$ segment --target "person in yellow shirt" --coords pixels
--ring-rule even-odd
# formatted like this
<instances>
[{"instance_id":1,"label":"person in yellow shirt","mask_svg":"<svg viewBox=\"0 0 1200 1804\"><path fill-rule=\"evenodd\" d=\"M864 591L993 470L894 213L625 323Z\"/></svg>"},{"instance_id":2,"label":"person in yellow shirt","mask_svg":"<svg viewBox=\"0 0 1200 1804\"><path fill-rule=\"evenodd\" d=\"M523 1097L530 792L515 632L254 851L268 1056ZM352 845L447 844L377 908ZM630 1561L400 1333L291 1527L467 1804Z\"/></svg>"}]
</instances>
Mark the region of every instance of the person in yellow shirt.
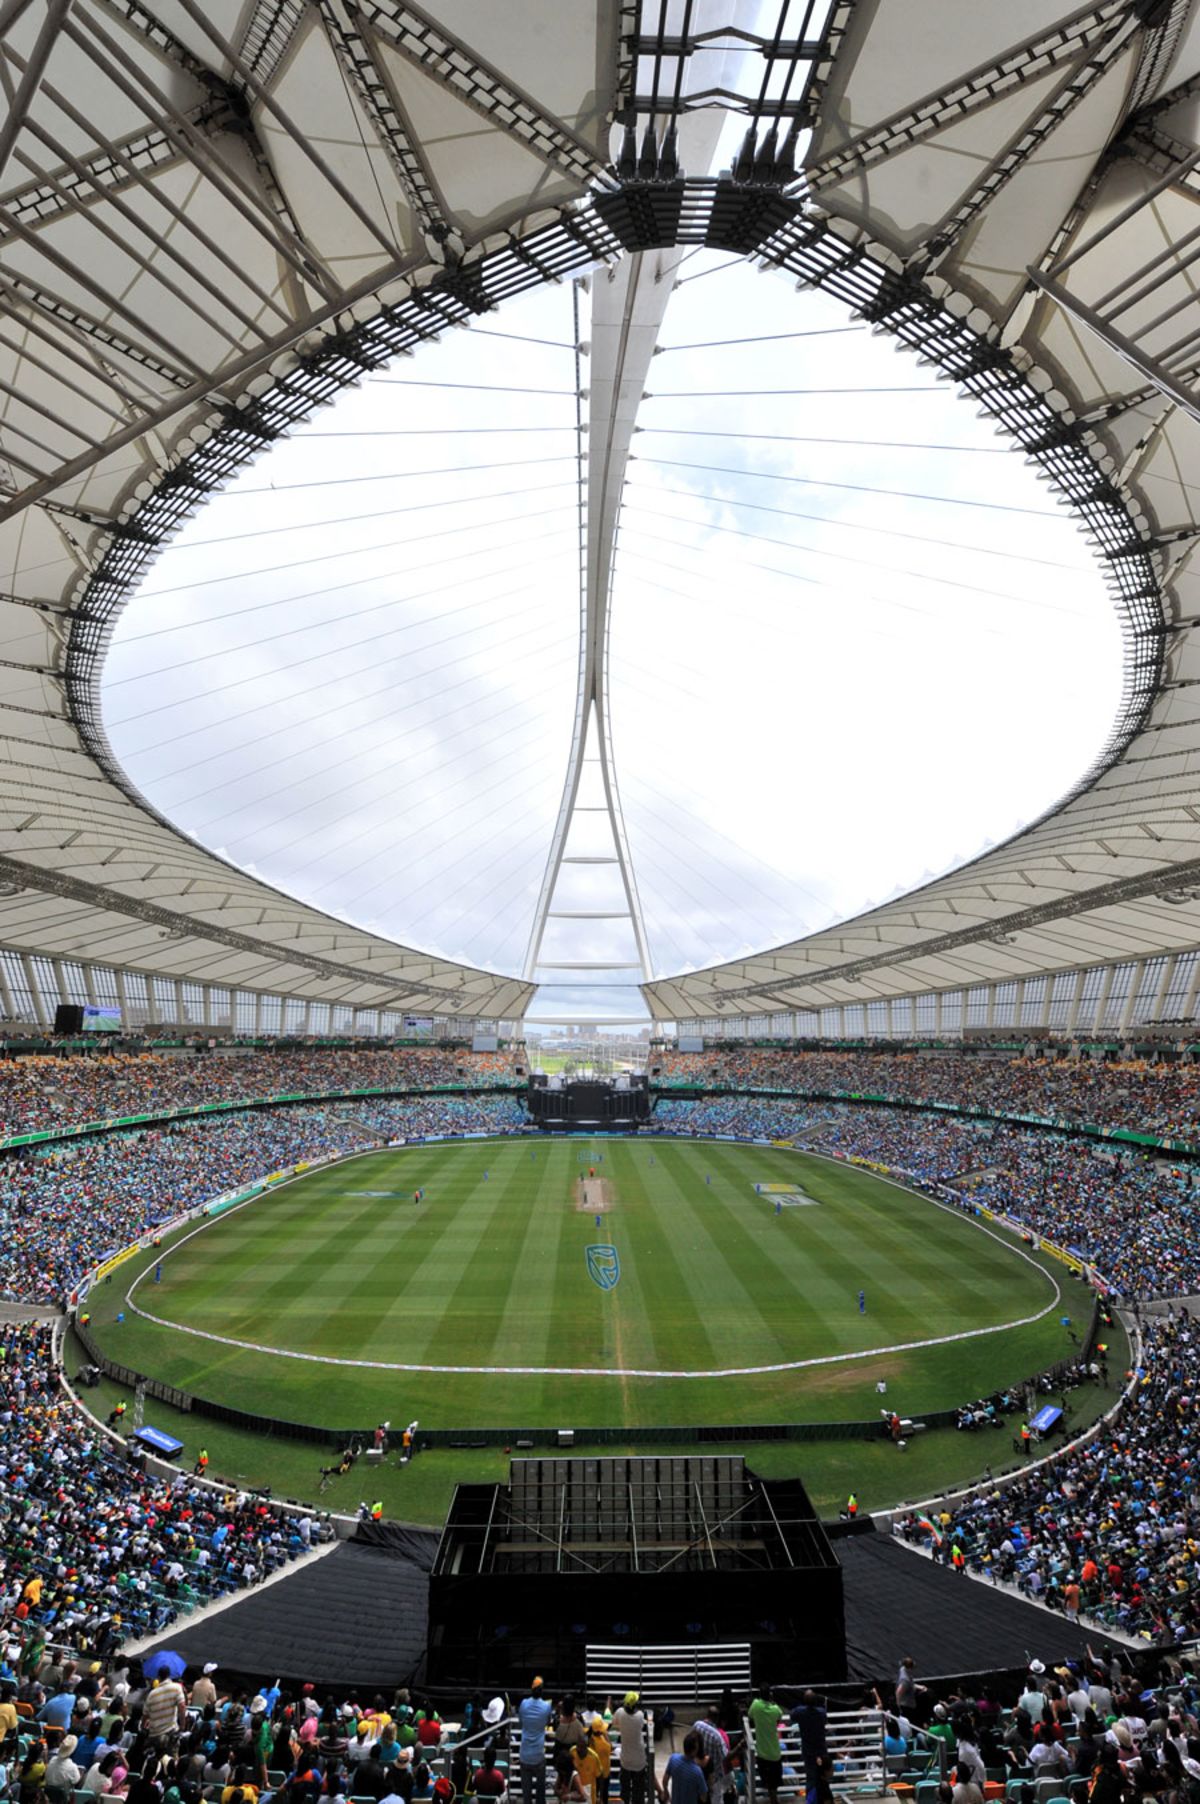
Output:
<instances>
[{"instance_id":1,"label":"person in yellow shirt","mask_svg":"<svg viewBox=\"0 0 1200 1804\"><path fill-rule=\"evenodd\" d=\"M590 1804L599 1804L599 1797L597 1785L601 1775L601 1762L588 1738L571 1748L571 1755L580 1784Z\"/></svg>"},{"instance_id":2,"label":"person in yellow shirt","mask_svg":"<svg viewBox=\"0 0 1200 1804\"><path fill-rule=\"evenodd\" d=\"M607 1724L600 1712L594 1712L588 1731L588 1747L599 1763L595 1792L597 1804L608 1804L612 1754L613 1750Z\"/></svg>"}]
</instances>

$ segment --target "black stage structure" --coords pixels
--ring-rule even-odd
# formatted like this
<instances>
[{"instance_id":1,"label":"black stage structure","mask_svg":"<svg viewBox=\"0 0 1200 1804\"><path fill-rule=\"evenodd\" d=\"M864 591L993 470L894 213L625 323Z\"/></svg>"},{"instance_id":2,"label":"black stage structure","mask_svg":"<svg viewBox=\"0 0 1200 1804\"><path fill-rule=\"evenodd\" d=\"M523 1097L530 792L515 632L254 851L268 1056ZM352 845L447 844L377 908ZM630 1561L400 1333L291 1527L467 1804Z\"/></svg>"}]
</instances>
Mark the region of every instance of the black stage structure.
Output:
<instances>
[{"instance_id":1,"label":"black stage structure","mask_svg":"<svg viewBox=\"0 0 1200 1804\"><path fill-rule=\"evenodd\" d=\"M251 1694L278 1677L295 1689L305 1681L326 1688L379 1690L397 1684L424 1685L430 1572L441 1539L436 1531L407 1530L395 1524L361 1524L353 1539L329 1554L301 1564L281 1580L243 1594L232 1605L173 1624L142 1657L153 1667L154 1651L179 1651L195 1674L210 1660L219 1663L226 1683L241 1681ZM911 1653L936 1696L1008 1672L1016 1693L1032 1652L1051 1667L1066 1659L1082 1660L1088 1647L1112 1646L1093 1624L1075 1624L1014 1594L961 1577L883 1534L867 1532L834 1541L843 1570L847 1675L852 1684L832 1691L853 1708L866 1681L887 1686L903 1653ZM778 1683L791 1693L808 1682L832 1688L818 1670L803 1671L788 1649L762 1645L758 1654L755 1680ZM1148 1646L1134 1658L1147 1683L1157 1653ZM442 1705L460 1704L465 1688L453 1687L437 1696ZM506 1683L500 1673L482 1689L489 1695ZM708 1581L693 1573L692 1581L702 1593ZM523 1687L537 1667L519 1676Z\"/></svg>"},{"instance_id":2,"label":"black stage structure","mask_svg":"<svg viewBox=\"0 0 1200 1804\"><path fill-rule=\"evenodd\" d=\"M544 1131L571 1132L632 1132L650 1119L649 1079L645 1075L620 1077L613 1081L548 1077L544 1073L530 1076L527 1095L527 1107L531 1119Z\"/></svg>"},{"instance_id":3,"label":"black stage structure","mask_svg":"<svg viewBox=\"0 0 1200 1804\"><path fill-rule=\"evenodd\" d=\"M454 1495L430 1577L427 1680L437 1690L519 1689L535 1671L557 1688L583 1684L588 1643L629 1648L749 1643L756 1672L838 1680L846 1675L841 1567L800 1480L763 1481L737 1456L680 1457L515 1459L506 1485L459 1485Z\"/></svg>"}]
</instances>

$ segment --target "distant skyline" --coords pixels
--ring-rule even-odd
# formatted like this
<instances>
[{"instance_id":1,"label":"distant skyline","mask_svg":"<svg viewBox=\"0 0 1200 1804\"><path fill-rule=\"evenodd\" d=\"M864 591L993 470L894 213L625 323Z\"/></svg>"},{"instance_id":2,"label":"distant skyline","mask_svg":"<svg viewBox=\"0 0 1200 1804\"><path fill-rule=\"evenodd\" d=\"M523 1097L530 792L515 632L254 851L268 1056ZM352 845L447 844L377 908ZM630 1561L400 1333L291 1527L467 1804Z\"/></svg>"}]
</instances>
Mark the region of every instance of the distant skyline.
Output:
<instances>
[{"instance_id":1,"label":"distant skyline","mask_svg":"<svg viewBox=\"0 0 1200 1804\"><path fill-rule=\"evenodd\" d=\"M613 596L611 670L613 729L626 821L657 976L738 956L831 923L970 856L1051 806L1088 768L1109 734L1121 691L1121 638L1099 570L1078 530L1035 475L946 385L824 298L705 252L685 260L643 404L622 517ZM104 719L117 754L149 801L204 843L302 899L401 941L504 972L519 970L560 793L573 713L579 612L570 290L542 290L365 381L234 480L158 559L118 625L103 684ZM594 1020L644 1012L636 988L569 983L539 993L529 1014ZM568 953L581 960L606 956L604 923L580 923Z\"/></svg>"}]
</instances>

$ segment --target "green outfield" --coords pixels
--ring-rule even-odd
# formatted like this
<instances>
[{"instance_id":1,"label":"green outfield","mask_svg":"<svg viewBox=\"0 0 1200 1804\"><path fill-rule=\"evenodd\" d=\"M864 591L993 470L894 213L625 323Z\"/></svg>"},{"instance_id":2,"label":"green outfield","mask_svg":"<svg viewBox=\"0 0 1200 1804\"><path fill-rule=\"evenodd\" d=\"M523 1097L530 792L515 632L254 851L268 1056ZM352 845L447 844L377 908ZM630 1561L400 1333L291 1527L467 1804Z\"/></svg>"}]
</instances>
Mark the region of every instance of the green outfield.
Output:
<instances>
[{"instance_id":1,"label":"green outfield","mask_svg":"<svg viewBox=\"0 0 1200 1804\"><path fill-rule=\"evenodd\" d=\"M109 1356L185 1389L268 1416L343 1428L418 1417L425 1427L653 1426L865 1419L878 1414L877 1381L903 1416L954 1405L1033 1373L1072 1351L1061 1315L1084 1315L1089 1298L1061 1265L866 1172L774 1148L651 1140L556 1140L449 1143L376 1153L321 1170L121 1265L88 1298L93 1331ZM593 1281L587 1248L615 1247L620 1277L611 1289ZM601 1279L613 1265L606 1253L591 1260Z\"/></svg>"}]
</instances>

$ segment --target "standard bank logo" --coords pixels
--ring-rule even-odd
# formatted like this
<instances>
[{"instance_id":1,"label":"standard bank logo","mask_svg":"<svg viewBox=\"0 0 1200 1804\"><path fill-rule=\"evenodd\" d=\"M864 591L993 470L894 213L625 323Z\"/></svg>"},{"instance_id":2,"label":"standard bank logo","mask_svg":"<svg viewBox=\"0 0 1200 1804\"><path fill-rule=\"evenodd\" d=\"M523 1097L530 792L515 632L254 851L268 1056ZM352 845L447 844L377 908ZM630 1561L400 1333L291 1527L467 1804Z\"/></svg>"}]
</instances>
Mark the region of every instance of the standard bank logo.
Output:
<instances>
[{"instance_id":1,"label":"standard bank logo","mask_svg":"<svg viewBox=\"0 0 1200 1804\"><path fill-rule=\"evenodd\" d=\"M608 1244L593 1244L586 1247L587 1268L589 1275L597 1286L606 1291L614 1289L620 1279L620 1265L618 1252L615 1246Z\"/></svg>"}]
</instances>

